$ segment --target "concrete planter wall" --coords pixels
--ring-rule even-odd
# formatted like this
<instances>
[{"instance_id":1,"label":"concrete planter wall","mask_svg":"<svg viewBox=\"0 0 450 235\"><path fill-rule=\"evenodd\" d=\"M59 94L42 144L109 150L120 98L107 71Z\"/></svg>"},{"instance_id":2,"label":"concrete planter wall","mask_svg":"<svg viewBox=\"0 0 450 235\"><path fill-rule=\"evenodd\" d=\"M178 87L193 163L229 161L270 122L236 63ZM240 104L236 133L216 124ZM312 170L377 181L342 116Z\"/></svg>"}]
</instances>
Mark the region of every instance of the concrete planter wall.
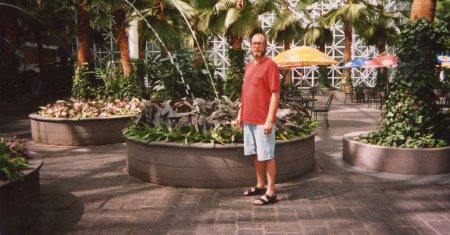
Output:
<instances>
[{"instance_id":1,"label":"concrete planter wall","mask_svg":"<svg viewBox=\"0 0 450 235\"><path fill-rule=\"evenodd\" d=\"M30 160L30 169L25 171L23 179L13 180L0 185L0 234L4 235L21 234L25 232L37 219L40 213L40 207L39 196L40 192L39 177L39 171L43 163L42 158L36 157Z\"/></svg>"},{"instance_id":2,"label":"concrete planter wall","mask_svg":"<svg viewBox=\"0 0 450 235\"><path fill-rule=\"evenodd\" d=\"M47 118L34 114L30 114L32 137L33 141L45 144L56 145L78 146L83 145L93 145L119 143L124 141L122 131L131 120L131 116L124 116L101 118L84 118L80 119L72 118Z\"/></svg>"},{"instance_id":3,"label":"concrete planter wall","mask_svg":"<svg viewBox=\"0 0 450 235\"><path fill-rule=\"evenodd\" d=\"M433 175L450 173L450 146L439 148L425 148L421 149L403 148L398 148L381 146L366 144L353 140L354 137L365 132L354 132L345 135L343 139L343 159L350 164L368 170L397 174L410 175Z\"/></svg>"},{"instance_id":4,"label":"concrete planter wall","mask_svg":"<svg viewBox=\"0 0 450 235\"><path fill-rule=\"evenodd\" d=\"M176 143L146 143L139 141L127 139L127 159L126 164L129 175L147 182L163 185L178 187L213 188L222 188L248 186L256 183L254 166L252 158L243 156L243 144L230 145L194 144L188 145L184 145ZM297 178L306 174L313 169L314 165L315 143L314 134L305 138L301 138L289 141L277 142L276 146L277 182L282 182L291 179Z\"/></svg>"}]
</instances>

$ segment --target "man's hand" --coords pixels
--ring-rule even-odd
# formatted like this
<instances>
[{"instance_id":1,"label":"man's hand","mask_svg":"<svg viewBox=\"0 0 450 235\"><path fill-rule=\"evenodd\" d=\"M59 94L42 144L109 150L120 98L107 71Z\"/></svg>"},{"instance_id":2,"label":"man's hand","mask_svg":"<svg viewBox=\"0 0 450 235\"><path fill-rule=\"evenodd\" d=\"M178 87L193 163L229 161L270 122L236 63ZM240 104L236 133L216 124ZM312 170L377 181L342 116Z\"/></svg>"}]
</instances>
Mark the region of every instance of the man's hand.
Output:
<instances>
[{"instance_id":1,"label":"man's hand","mask_svg":"<svg viewBox=\"0 0 450 235\"><path fill-rule=\"evenodd\" d=\"M241 121L239 117L235 120L235 124L237 128L242 128L243 126Z\"/></svg>"},{"instance_id":2,"label":"man's hand","mask_svg":"<svg viewBox=\"0 0 450 235\"><path fill-rule=\"evenodd\" d=\"M264 134L270 134L272 131L273 127L273 123L269 121L266 121L264 125Z\"/></svg>"}]
</instances>

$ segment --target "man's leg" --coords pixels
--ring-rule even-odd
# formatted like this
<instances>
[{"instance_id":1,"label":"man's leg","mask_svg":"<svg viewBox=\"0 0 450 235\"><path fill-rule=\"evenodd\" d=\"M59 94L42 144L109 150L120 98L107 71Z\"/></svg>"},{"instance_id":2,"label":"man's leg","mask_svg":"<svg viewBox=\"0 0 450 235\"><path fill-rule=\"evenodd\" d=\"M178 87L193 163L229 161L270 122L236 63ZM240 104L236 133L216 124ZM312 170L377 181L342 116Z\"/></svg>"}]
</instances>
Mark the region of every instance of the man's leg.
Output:
<instances>
[{"instance_id":1,"label":"man's leg","mask_svg":"<svg viewBox=\"0 0 450 235\"><path fill-rule=\"evenodd\" d=\"M267 180L268 182L266 194L270 196L272 196L276 195L275 187L276 175L276 168L275 159L271 159L264 162L267 173Z\"/></svg>"},{"instance_id":2,"label":"man's leg","mask_svg":"<svg viewBox=\"0 0 450 235\"><path fill-rule=\"evenodd\" d=\"M266 165L265 161L260 161L256 158L258 157L256 155L254 158L255 169L256 171L257 185L255 185L259 188L265 188L265 181L266 169Z\"/></svg>"}]
</instances>

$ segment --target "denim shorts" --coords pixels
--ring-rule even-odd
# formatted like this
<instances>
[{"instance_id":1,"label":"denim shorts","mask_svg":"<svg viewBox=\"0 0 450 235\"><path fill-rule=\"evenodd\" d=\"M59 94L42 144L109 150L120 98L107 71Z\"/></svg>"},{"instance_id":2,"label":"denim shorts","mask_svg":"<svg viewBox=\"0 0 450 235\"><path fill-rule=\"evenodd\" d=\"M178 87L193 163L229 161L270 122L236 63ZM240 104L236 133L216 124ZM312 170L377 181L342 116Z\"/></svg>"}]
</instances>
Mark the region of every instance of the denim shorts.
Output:
<instances>
[{"instance_id":1,"label":"denim shorts","mask_svg":"<svg viewBox=\"0 0 450 235\"><path fill-rule=\"evenodd\" d=\"M274 158L275 142L275 127L270 134L264 134L264 125L244 123L244 155L246 156L257 155L259 161L263 161L270 160Z\"/></svg>"}]
</instances>

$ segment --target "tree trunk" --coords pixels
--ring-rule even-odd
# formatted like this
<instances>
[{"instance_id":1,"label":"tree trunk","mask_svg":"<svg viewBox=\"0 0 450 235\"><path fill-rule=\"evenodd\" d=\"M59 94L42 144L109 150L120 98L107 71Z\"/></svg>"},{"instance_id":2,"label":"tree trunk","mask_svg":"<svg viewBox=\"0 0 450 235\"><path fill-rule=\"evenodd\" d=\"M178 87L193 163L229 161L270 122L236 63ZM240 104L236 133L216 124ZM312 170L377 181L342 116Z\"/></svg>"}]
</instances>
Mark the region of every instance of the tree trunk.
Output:
<instances>
[{"instance_id":1,"label":"tree trunk","mask_svg":"<svg viewBox=\"0 0 450 235\"><path fill-rule=\"evenodd\" d=\"M437 0L414 0L412 5L411 10L410 20L413 21L420 18L423 18L428 21L431 22L434 20L436 8L436 4Z\"/></svg>"},{"instance_id":2,"label":"tree trunk","mask_svg":"<svg viewBox=\"0 0 450 235\"><path fill-rule=\"evenodd\" d=\"M120 52L121 61L123 72L125 76L129 76L131 74L132 68L130 60L130 55L128 42L128 38L126 33L125 20L125 10L121 9L114 12L113 15L114 18L117 37L119 50Z\"/></svg>"},{"instance_id":3,"label":"tree trunk","mask_svg":"<svg viewBox=\"0 0 450 235\"><path fill-rule=\"evenodd\" d=\"M326 47L325 43L321 43L317 46L319 46L319 51L323 52L324 54L325 52L325 45Z\"/></svg>"},{"instance_id":4,"label":"tree trunk","mask_svg":"<svg viewBox=\"0 0 450 235\"><path fill-rule=\"evenodd\" d=\"M242 44L243 40L242 38L233 38L235 39L231 39L230 44L233 50L237 50L242 48Z\"/></svg>"},{"instance_id":5,"label":"tree trunk","mask_svg":"<svg viewBox=\"0 0 450 235\"><path fill-rule=\"evenodd\" d=\"M386 49L386 45L384 42L378 46L379 55L380 54L381 54L385 53Z\"/></svg>"},{"instance_id":6,"label":"tree trunk","mask_svg":"<svg viewBox=\"0 0 450 235\"><path fill-rule=\"evenodd\" d=\"M344 46L345 44L344 51L344 63L351 61L351 57L352 37L352 25L348 22L344 22L344 29L345 41ZM344 70L342 77L341 89L345 92L350 92L353 90L353 86L351 80L351 68L350 70L349 68Z\"/></svg>"},{"instance_id":7,"label":"tree trunk","mask_svg":"<svg viewBox=\"0 0 450 235\"><path fill-rule=\"evenodd\" d=\"M388 82L388 78L387 69L385 68L377 68L376 85L377 88L382 91L385 91L387 87ZM379 54L383 54L385 52L386 48L385 43L383 43L378 46L378 48Z\"/></svg>"},{"instance_id":8,"label":"tree trunk","mask_svg":"<svg viewBox=\"0 0 450 235\"><path fill-rule=\"evenodd\" d=\"M286 69L284 73L284 77L283 80L284 84L288 84L287 85L291 84L292 77L292 73L290 69ZM290 48L290 42L284 42L284 51L289 50Z\"/></svg>"},{"instance_id":9,"label":"tree trunk","mask_svg":"<svg viewBox=\"0 0 450 235\"><path fill-rule=\"evenodd\" d=\"M91 45L91 33L92 31L90 25L90 14L87 6L83 0L78 0L76 5L77 11L77 27L78 45L77 60L78 58L77 66L80 67L84 63L88 63L92 67L92 58L90 49Z\"/></svg>"}]
</instances>

